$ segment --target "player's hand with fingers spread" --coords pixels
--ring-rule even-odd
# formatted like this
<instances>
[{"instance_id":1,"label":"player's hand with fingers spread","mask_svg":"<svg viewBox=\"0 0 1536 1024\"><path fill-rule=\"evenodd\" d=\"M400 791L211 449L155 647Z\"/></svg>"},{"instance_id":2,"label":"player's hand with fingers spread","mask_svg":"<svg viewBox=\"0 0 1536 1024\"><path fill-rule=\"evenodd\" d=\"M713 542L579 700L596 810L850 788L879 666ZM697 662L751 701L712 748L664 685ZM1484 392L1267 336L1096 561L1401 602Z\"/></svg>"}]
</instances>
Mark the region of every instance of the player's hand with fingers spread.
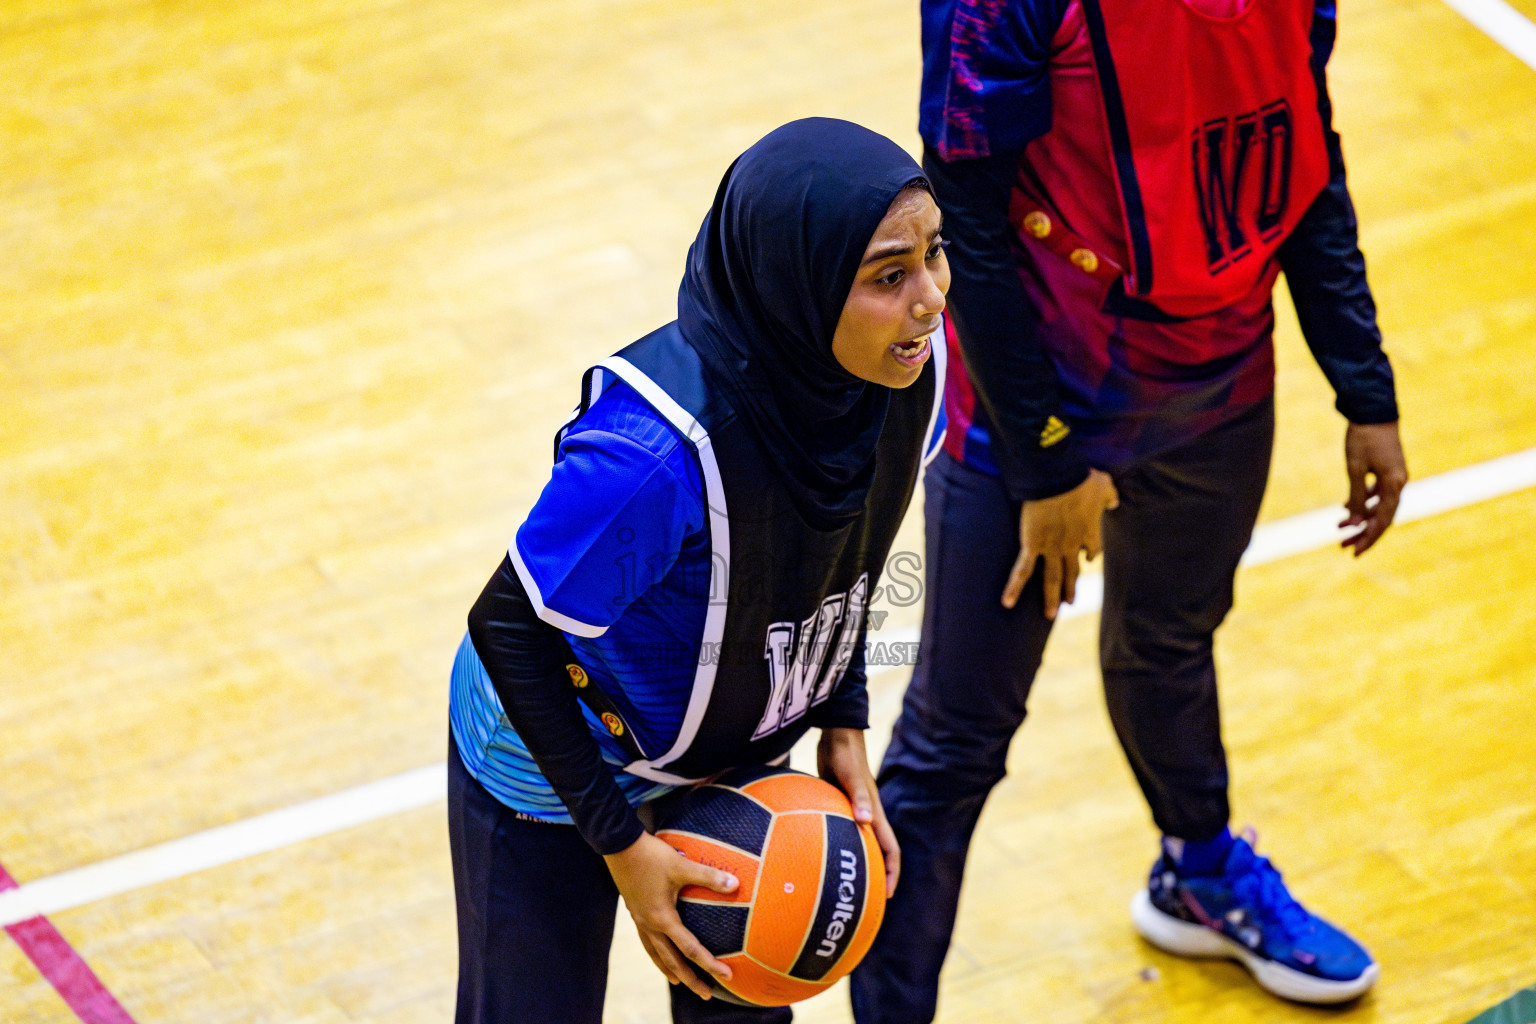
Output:
<instances>
[{"instance_id":1,"label":"player's hand with fingers spread","mask_svg":"<svg viewBox=\"0 0 1536 1024\"><path fill-rule=\"evenodd\" d=\"M900 871L900 852L898 843L885 815L873 774L869 768L863 730L850 728L823 729L817 750L818 775L840 788L849 798L857 822L871 825L883 856L886 879L886 897L890 898L894 894Z\"/></svg>"},{"instance_id":2,"label":"player's hand with fingers spread","mask_svg":"<svg viewBox=\"0 0 1536 1024\"><path fill-rule=\"evenodd\" d=\"M604 858L637 928L642 943L648 955L671 982L685 984L703 999L711 998L710 986L687 964L691 960L722 981L731 978L731 968L714 957L682 923L676 908L677 894L687 885L700 885L722 894L734 891L739 882L732 874L692 861L664 841L646 831L628 848Z\"/></svg>"},{"instance_id":3,"label":"player's hand with fingers spread","mask_svg":"<svg viewBox=\"0 0 1536 1024\"><path fill-rule=\"evenodd\" d=\"M1098 469L1091 469L1088 478L1074 489L1053 497L1024 502L1020 517L1020 551L1010 573L1002 598L1003 607L1014 608L1038 561L1043 560L1044 609L1047 619L1054 619L1061 603L1071 603L1075 597L1075 585L1079 571L1079 554L1085 551L1090 561L1102 551L1102 515L1105 510L1118 507L1118 496L1110 475Z\"/></svg>"},{"instance_id":4,"label":"player's hand with fingers spread","mask_svg":"<svg viewBox=\"0 0 1536 1024\"><path fill-rule=\"evenodd\" d=\"M1359 531L1341 541L1341 547L1352 548L1356 558L1374 545L1394 519L1408 475L1397 422L1378 424L1348 424L1345 440L1346 469L1349 481L1349 495L1345 505L1349 516L1339 524L1341 528L1362 527Z\"/></svg>"}]
</instances>

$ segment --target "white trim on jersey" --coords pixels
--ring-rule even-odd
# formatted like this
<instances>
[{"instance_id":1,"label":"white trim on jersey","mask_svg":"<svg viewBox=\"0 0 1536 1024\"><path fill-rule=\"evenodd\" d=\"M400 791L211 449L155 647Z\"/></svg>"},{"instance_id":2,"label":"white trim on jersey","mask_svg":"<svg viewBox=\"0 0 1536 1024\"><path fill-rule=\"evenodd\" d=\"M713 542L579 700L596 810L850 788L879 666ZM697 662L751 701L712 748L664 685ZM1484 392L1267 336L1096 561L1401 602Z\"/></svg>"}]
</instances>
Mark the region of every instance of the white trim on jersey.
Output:
<instances>
[{"instance_id":1,"label":"white trim on jersey","mask_svg":"<svg viewBox=\"0 0 1536 1024\"><path fill-rule=\"evenodd\" d=\"M620 377L689 440L697 453L703 473L712 551L708 602L701 642L709 649L718 650L724 629L729 582L730 551L729 528L723 482L708 432L675 399L637 367L617 355L604 360L594 369L593 382L599 381L602 367ZM627 765L625 772L664 783L683 784L696 781L663 771L665 766L685 752L695 739L713 690L717 670L716 659L700 658L687 708L676 740L670 749L656 758Z\"/></svg>"},{"instance_id":2,"label":"white trim on jersey","mask_svg":"<svg viewBox=\"0 0 1536 1024\"><path fill-rule=\"evenodd\" d=\"M934 431L944 405L948 353L947 349L946 326L941 317L940 325L930 340L930 349L935 371L935 389L934 404L926 430L924 443L930 446L923 456L921 462L921 467L925 469L943 447L943 436L934 439Z\"/></svg>"},{"instance_id":3,"label":"white trim on jersey","mask_svg":"<svg viewBox=\"0 0 1536 1024\"><path fill-rule=\"evenodd\" d=\"M589 639L603 636L608 627L591 625L552 609L545 604L541 591L518 551L515 538L508 549L510 559L541 620L566 632ZM558 430L556 437L557 448L581 414L599 398L605 389L602 369L594 368L591 374L590 386L583 402L575 408Z\"/></svg>"},{"instance_id":4,"label":"white trim on jersey","mask_svg":"<svg viewBox=\"0 0 1536 1024\"><path fill-rule=\"evenodd\" d=\"M521 582L532 602L539 618L549 624L568 633L587 638L596 638L603 635L608 627L588 624L547 607L537 583L521 557L514 539L508 548L508 555Z\"/></svg>"},{"instance_id":5,"label":"white trim on jersey","mask_svg":"<svg viewBox=\"0 0 1536 1024\"><path fill-rule=\"evenodd\" d=\"M593 405L606 389L602 369L594 367L591 372L590 385L581 403L577 405L561 425L557 431L555 439L556 451L574 424L583 413Z\"/></svg>"}]
</instances>

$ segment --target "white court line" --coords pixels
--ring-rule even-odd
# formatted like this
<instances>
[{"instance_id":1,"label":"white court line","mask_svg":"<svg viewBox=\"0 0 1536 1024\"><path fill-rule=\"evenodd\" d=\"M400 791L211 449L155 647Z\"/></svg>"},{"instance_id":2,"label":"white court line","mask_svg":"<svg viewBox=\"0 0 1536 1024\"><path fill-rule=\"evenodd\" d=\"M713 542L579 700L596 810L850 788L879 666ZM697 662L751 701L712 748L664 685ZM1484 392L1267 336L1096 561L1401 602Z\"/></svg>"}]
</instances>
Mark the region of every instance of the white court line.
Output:
<instances>
[{"instance_id":1,"label":"white court line","mask_svg":"<svg viewBox=\"0 0 1536 1024\"><path fill-rule=\"evenodd\" d=\"M1528 66L1536 71L1536 27L1518 11L1501 0L1443 0L1446 4Z\"/></svg>"},{"instance_id":2,"label":"white court line","mask_svg":"<svg viewBox=\"0 0 1536 1024\"><path fill-rule=\"evenodd\" d=\"M442 762L358 787L34 881L0 894L0 927L79 906L434 803L445 797L447 768ZM1535 448L1412 483L1406 490L1395 522L1403 524L1536 486L1536 452ZM1335 544L1344 534L1337 527L1343 508L1324 508L1260 526L1241 563L1250 567ZM1076 603L1062 607L1063 619L1098 612L1102 598L1102 576L1080 578ZM910 642L918 639L915 628L881 633L878 640Z\"/></svg>"},{"instance_id":3,"label":"white court line","mask_svg":"<svg viewBox=\"0 0 1536 1024\"><path fill-rule=\"evenodd\" d=\"M447 786L446 763L441 762L310 801L195 834L28 883L0 895L0 927L77 906L273 850L443 800Z\"/></svg>"}]
</instances>

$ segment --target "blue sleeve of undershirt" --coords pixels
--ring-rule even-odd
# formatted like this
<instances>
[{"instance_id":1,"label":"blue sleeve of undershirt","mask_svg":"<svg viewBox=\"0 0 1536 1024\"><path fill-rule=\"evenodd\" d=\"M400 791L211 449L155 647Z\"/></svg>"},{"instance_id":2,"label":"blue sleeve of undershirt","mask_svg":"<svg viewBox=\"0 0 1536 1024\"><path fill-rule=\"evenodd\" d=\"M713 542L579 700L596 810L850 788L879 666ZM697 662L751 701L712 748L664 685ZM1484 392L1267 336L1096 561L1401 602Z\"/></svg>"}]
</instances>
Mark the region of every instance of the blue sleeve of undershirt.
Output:
<instances>
[{"instance_id":1,"label":"blue sleeve of undershirt","mask_svg":"<svg viewBox=\"0 0 1536 1024\"><path fill-rule=\"evenodd\" d=\"M551 478L509 548L509 556L541 619L567 632L588 638L602 635L653 580L663 579L676 560L686 537L704 528L703 484L695 456L674 429L624 383L614 383L569 430L560 445Z\"/></svg>"},{"instance_id":2,"label":"blue sleeve of undershirt","mask_svg":"<svg viewBox=\"0 0 1536 1024\"><path fill-rule=\"evenodd\" d=\"M1050 130L1051 100L1047 66L1053 37L1061 23L1069 0L923 0L921 7L923 64L919 126L921 136L944 160L971 159L1022 148L1024 144Z\"/></svg>"}]
</instances>

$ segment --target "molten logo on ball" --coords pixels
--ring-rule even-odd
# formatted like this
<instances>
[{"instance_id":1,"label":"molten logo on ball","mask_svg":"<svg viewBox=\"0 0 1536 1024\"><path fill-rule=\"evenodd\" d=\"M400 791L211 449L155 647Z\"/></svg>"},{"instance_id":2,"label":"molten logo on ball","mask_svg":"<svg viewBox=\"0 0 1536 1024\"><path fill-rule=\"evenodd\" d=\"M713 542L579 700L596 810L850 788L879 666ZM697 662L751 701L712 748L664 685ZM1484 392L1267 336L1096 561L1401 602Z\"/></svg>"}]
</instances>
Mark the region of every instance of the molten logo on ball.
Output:
<instances>
[{"instance_id":1,"label":"molten logo on ball","mask_svg":"<svg viewBox=\"0 0 1536 1024\"><path fill-rule=\"evenodd\" d=\"M858 873L858 860L853 850L843 849L840 853L841 871L834 914L817 952L819 957L833 957L838 951L837 939L842 938L856 908L852 902L856 891L854 883Z\"/></svg>"}]
</instances>

